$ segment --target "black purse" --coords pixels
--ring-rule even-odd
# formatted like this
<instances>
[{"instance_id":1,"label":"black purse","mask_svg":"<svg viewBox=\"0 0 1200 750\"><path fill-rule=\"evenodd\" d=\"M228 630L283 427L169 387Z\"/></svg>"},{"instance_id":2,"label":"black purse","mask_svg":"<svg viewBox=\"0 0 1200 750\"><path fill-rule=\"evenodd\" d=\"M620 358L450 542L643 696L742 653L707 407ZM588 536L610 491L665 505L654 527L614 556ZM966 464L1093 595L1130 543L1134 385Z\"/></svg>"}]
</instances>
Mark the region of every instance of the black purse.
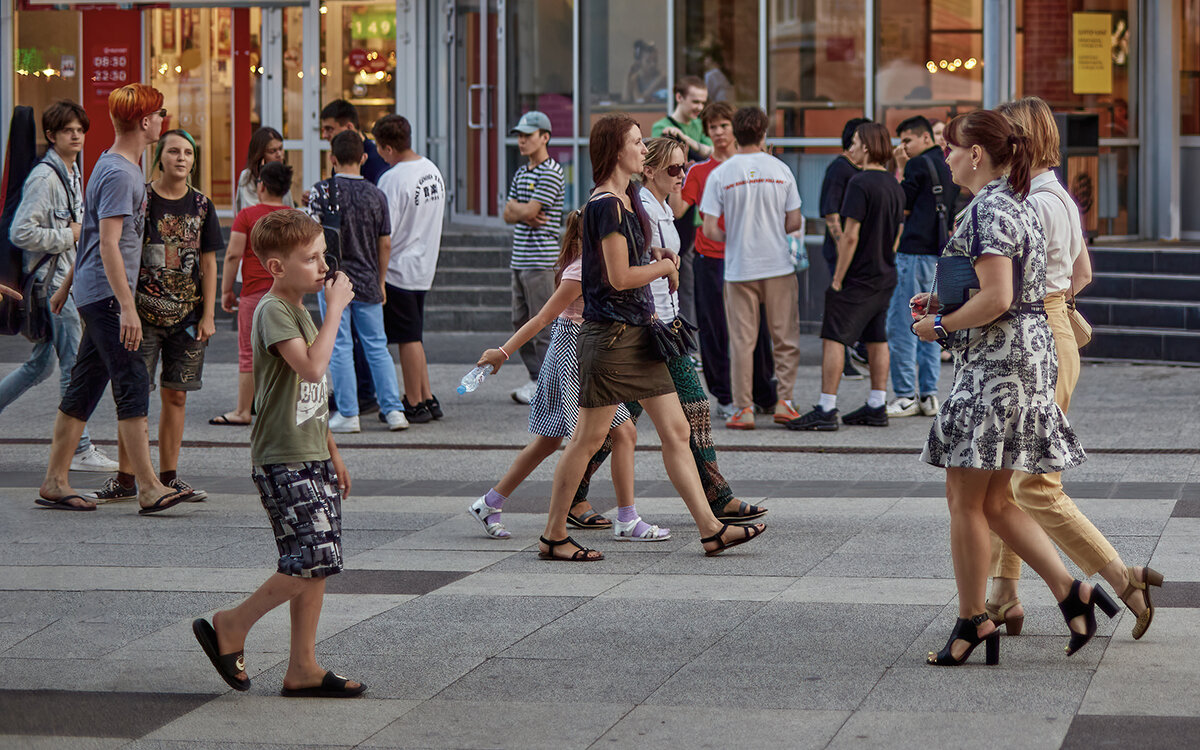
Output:
<instances>
[{"instance_id":1,"label":"black purse","mask_svg":"<svg viewBox=\"0 0 1200 750\"><path fill-rule=\"evenodd\" d=\"M54 268L48 268L45 274L38 274L54 256L45 255L35 266L26 279L22 289L23 298L20 302L21 320L21 334L32 343L37 344L50 341L53 334L50 305L50 287L54 273Z\"/></svg>"},{"instance_id":2,"label":"black purse","mask_svg":"<svg viewBox=\"0 0 1200 750\"><path fill-rule=\"evenodd\" d=\"M673 321L669 324L665 323L656 315L652 320L650 326L651 337L661 358L667 361L690 354L696 348L695 333L698 329L679 314L672 296L672 306L675 313Z\"/></svg>"}]
</instances>

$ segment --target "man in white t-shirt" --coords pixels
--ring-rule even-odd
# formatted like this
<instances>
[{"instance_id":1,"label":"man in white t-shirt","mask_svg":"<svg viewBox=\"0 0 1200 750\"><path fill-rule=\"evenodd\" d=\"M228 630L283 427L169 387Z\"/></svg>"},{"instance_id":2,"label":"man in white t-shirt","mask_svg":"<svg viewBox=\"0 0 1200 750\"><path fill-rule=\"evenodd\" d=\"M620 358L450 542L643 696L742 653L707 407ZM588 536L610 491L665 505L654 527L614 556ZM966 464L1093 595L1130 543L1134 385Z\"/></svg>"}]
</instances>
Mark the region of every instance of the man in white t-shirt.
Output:
<instances>
[{"instance_id":1,"label":"man in white t-shirt","mask_svg":"<svg viewBox=\"0 0 1200 750\"><path fill-rule=\"evenodd\" d=\"M785 164L762 150L769 118L759 107L744 107L735 113L732 124L738 152L715 169L708 178L700 207L704 217L703 232L708 238L725 242L725 309L729 328L731 376L735 414L725 422L728 429L753 429L755 425L752 397L753 350L758 333L760 304L764 307L773 345L778 394L773 420L780 425L800 416L790 402L799 361L798 279L788 251L787 234L802 227L801 202L793 174ZM718 223L724 217L724 230Z\"/></svg>"},{"instance_id":2,"label":"man in white t-shirt","mask_svg":"<svg viewBox=\"0 0 1200 750\"><path fill-rule=\"evenodd\" d=\"M380 119L372 128L379 155L391 166L379 179L377 187L387 196L391 222L391 248L385 284L384 322L388 343L397 343L404 389L403 408L410 424L421 424L443 417L441 405L432 393L422 341L425 295L432 285L439 253L446 194L443 177L435 163L411 150L411 125L403 116L393 114Z\"/></svg>"}]
</instances>

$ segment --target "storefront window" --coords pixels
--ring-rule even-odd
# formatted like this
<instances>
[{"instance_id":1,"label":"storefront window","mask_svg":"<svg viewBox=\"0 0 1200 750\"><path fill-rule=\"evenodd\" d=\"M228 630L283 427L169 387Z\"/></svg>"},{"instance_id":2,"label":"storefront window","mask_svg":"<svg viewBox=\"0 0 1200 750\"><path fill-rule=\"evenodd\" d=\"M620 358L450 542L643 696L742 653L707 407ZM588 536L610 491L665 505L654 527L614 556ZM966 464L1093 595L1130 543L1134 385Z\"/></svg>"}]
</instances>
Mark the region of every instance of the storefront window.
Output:
<instances>
[{"instance_id":1,"label":"storefront window","mask_svg":"<svg viewBox=\"0 0 1200 750\"><path fill-rule=\"evenodd\" d=\"M1181 42L1181 70L1180 79L1181 135L1200 135L1200 0L1184 0L1182 5Z\"/></svg>"},{"instance_id":2,"label":"storefront window","mask_svg":"<svg viewBox=\"0 0 1200 750\"><path fill-rule=\"evenodd\" d=\"M212 199L218 207L232 206L234 173L233 136L233 89L232 10L227 8L185 8L170 10L157 9L144 12L143 23L148 54L147 64L149 83L163 93L165 106L169 112L168 127L185 129L196 139L198 147L198 189Z\"/></svg>"},{"instance_id":3,"label":"storefront window","mask_svg":"<svg viewBox=\"0 0 1200 750\"><path fill-rule=\"evenodd\" d=\"M580 134L586 136L595 120L607 113L617 111L629 112L641 123L643 131L648 135L652 123L662 117L669 104L671 85L666 76L666 16L662 6L642 0L591 0L581 5L580 27L587 30L581 37L581 78L583 111L580 120Z\"/></svg>"},{"instance_id":4,"label":"storefront window","mask_svg":"<svg viewBox=\"0 0 1200 750\"><path fill-rule=\"evenodd\" d=\"M982 105L983 0L914 0L907 3L892 2L878 4L876 24L876 119L885 123L891 131L905 118L919 114L934 120L943 121Z\"/></svg>"},{"instance_id":5,"label":"storefront window","mask_svg":"<svg viewBox=\"0 0 1200 750\"><path fill-rule=\"evenodd\" d=\"M395 82L396 52L395 35L396 3L359 4L328 1L322 8L322 50L320 102L322 106L335 99L345 99L356 106L362 129L369 133L374 122L395 110Z\"/></svg>"},{"instance_id":6,"label":"storefront window","mask_svg":"<svg viewBox=\"0 0 1200 750\"><path fill-rule=\"evenodd\" d=\"M552 133L549 155L562 165L566 181L566 205L574 205L573 149L568 139L574 136L574 118L572 72L572 44L573 0L509 0L506 6L508 12L506 33L507 47L507 110L502 127L504 136L526 111L536 110L545 113L550 120ZM507 149L504 191L508 189L508 181L524 160L514 146Z\"/></svg>"},{"instance_id":7,"label":"storefront window","mask_svg":"<svg viewBox=\"0 0 1200 750\"><path fill-rule=\"evenodd\" d=\"M40 115L51 103L64 98L81 103L79 12L75 11L33 10L15 12L15 19L15 103L32 106L39 130L38 141L44 147L44 135L40 131ZM10 75L6 67L2 75Z\"/></svg>"},{"instance_id":8,"label":"storefront window","mask_svg":"<svg viewBox=\"0 0 1200 750\"><path fill-rule=\"evenodd\" d=\"M797 0L770 0L768 29L769 41L769 61L768 110L772 118L770 135L776 137L839 137L846 119L862 116L864 103L865 13L863 0L804 2Z\"/></svg>"},{"instance_id":9,"label":"storefront window","mask_svg":"<svg viewBox=\"0 0 1200 750\"><path fill-rule=\"evenodd\" d=\"M759 32L758 3L744 0L679 0L676 4L676 76L694 75L704 79L708 88L710 101L729 101L739 106L759 103Z\"/></svg>"}]
</instances>

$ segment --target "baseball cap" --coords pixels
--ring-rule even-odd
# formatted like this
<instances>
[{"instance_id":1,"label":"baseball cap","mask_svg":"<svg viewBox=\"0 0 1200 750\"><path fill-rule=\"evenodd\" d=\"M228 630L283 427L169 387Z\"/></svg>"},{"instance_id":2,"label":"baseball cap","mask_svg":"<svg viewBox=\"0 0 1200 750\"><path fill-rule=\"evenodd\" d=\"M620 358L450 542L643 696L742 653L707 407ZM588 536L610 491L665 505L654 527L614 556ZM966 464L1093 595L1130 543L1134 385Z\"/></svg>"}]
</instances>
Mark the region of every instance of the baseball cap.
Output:
<instances>
[{"instance_id":1,"label":"baseball cap","mask_svg":"<svg viewBox=\"0 0 1200 750\"><path fill-rule=\"evenodd\" d=\"M547 115L537 110L527 112L522 116L516 126L511 129L510 134L519 132L526 134L531 134L541 130L551 133L551 124Z\"/></svg>"}]
</instances>

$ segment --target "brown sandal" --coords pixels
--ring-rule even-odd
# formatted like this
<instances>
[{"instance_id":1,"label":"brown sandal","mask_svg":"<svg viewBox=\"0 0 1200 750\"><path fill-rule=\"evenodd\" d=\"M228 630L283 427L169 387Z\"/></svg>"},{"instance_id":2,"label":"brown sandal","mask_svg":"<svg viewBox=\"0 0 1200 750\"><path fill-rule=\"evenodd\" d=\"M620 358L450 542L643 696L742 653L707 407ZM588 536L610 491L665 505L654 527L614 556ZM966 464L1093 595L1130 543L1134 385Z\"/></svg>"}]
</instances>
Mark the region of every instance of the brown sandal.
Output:
<instances>
[{"instance_id":1,"label":"brown sandal","mask_svg":"<svg viewBox=\"0 0 1200 750\"><path fill-rule=\"evenodd\" d=\"M730 528L730 524L722 524L722 527L718 533L709 537L700 539L702 544L716 542L719 546L711 550L705 550L705 556L716 556L725 550L748 542L765 532L766 524L734 526L746 530L744 536L727 543L723 538L724 531Z\"/></svg>"},{"instance_id":2,"label":"brown sandal","mask_svg":"<svg viewBox=\"0 0 1200 750\"><path fill-rule=\"evenodd\" d=\"M1010 611L1021 604L1019 598L1014 599L997 607L989 602L985 602L985 610L988 616L997 626L1004 624L1007 636L1019 636L1023 628L1024 613L1009 615Z\"/></svg>"},{"instance_id":3,"label":"brown sandal","mask_svg":"<svg viewBox=\"0 0 1200 750\"><path fill-rule=\"evenodd\" d=\"M551 541L540 535L539 541L547 545L549 549L545 551L539 550L538 557L545 560L566 561L597 561L605 559L603 554L596 550L586 548L576 542L569 536L557 541ZM570 544L578 548L570 557L561 557L553 554L554 547ZM596 556L589 556L589 553L596 553Z\"/></svg>"},{"instance_id":4,"label":"brown sandal","mask_svg":"<svg viewBox=\"0 0 1200 750\"><path fill-rule=\"evenodd\" d=\"M1152 621L1154 613L1149 587L1154 586L1162 587L1164 578L1162 574L1148 567L1143 567L1141 581L1135 576L1135 567L1127 567L1127 585L1120 597L1128 606L1129 598L1138 590L1142 590L1146 608L1137 618L1132 631L1132 635L1135 640L1142 638Z\"/></svg>"}]
</instances>

